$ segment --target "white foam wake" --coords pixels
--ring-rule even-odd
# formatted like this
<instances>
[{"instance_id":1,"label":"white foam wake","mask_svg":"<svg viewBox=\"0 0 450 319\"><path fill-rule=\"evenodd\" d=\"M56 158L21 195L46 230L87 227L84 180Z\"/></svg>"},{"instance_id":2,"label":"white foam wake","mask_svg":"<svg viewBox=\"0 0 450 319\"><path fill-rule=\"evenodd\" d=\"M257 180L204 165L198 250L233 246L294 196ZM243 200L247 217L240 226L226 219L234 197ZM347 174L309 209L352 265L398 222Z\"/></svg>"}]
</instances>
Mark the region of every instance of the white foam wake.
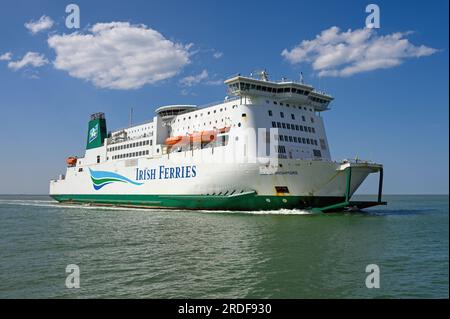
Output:
<instances>
[{"instance_id":1,"label":"white foam wake","mask_svg":"<svg viewBox=\"0 0 450 319\"><path fill-rule=\"evenodd\" d=\"M105 210L128 211L146 211L183 212L193 212L209 214L242 214L265 215L306 215L317 214L311 211L298 209L287 209L271 210L249 211L212 210L191 210L181 209L159 208L155 208L147 207L149 208L106 206L100 206L85 204L65 204L52 200L15 200L10 199L6 200L0 200L0 204L7 205L33 206L38 207L46 207L59 208L91 210Z\"/></svg>"}]
</instances>

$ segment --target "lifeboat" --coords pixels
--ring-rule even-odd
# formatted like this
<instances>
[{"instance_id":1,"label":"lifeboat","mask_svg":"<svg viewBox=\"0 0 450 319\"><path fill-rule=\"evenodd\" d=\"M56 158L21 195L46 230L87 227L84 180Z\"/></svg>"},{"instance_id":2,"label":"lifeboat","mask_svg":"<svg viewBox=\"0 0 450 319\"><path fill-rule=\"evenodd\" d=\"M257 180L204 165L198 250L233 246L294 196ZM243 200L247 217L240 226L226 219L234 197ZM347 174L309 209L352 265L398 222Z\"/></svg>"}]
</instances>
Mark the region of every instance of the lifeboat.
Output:
<instances>
[{"instance_id":1,"label":"lifeboat","mask_svg":"<svg viewBox=\"0 0 450 319\"><path fill-rule=\"evenodd\" d=\"M172 136L174 137L169 137L165 140L165 144L171 146L178 144L182 144L188 142L188 138L187 138L184 136Z\"/></svg>"},{"instance_id":2,"label":"lifeboat","mask_svg":"<svg viewBox=\"0 0 450 319\"><path fill-rule=\"evenodd\" d=\"M67 165L70 167L75 166L77 161L77 158L75 157L68 157L66 160Z\"/></svg>"},{"instance_id":3,"label":"lifeboat","mask_svg":"<svg viewBox=\"0 0 450 319\"><path fill-rule=\"evenodd\" d=\"M194 133L191 135L191 139L193 143L209 143L215 141L217 136L217 132L212 130L207 130L209 131L203 131Z\"/></svg>"}]
</instances>

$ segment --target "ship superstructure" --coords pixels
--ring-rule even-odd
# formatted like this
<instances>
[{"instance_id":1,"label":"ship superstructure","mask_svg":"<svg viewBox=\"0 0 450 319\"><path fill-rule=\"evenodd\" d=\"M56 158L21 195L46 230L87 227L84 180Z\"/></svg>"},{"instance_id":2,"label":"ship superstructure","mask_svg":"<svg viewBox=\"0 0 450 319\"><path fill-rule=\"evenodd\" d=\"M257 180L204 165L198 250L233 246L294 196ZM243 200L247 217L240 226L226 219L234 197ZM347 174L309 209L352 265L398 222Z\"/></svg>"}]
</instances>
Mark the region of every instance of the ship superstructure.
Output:
<instances>
[{"instance_id":1,"label":"ship superstructure","mask_svg":"<svg viewBox=\"0 0 450 319\"><path fill-rule=\"evenodd\" d=\"M104 113L93 114L89 122L87 144L84 157L69 157L66 174L50 182L50 195L58 201L107 205L196 209L251 210L290 208L310 208L329 211L346 207L365 207L381 204L382 166L368 161L332 161L321 112L327 111L333 99L330 95L316 90L311 85L283 79L279 82L269 81L266 73L262 72L259 78L236 75L225 81L229 95L223 101L202 107L191 105L170 105L157 108L152 121L107 133ZM375 172L380 172L380 179L378 200L374 202L353 202L349 199L367 176Z\"/></svg>"}]
</instances>

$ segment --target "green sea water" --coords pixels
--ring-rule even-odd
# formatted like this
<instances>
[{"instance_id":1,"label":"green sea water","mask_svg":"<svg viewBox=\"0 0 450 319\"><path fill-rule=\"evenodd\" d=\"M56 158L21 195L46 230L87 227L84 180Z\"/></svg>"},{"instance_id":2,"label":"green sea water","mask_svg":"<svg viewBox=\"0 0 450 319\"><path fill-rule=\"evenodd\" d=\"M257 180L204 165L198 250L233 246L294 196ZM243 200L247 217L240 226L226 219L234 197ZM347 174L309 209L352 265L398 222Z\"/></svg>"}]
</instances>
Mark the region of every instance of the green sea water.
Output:
<instances>
[{"instance_id":1,"label":"green sea water","mask_svg":"<svg viewBox=\"0 0 450 319\"><path fill-rule=\"evenodd\" d=\"M325 214L296 210L287 210L264 212L230 212L118 209L60 205L45 196L0 196L0 298L449 298L449 196L384 196L389 206L369 209L362 213L345 213ZM80 270L80 289L66 289L66 266L70 264L77 264ZM368 275L365 271L368 264L377 264L380 270L380 288L367 289L365 282Z\"/></svg>"}]
</instances>

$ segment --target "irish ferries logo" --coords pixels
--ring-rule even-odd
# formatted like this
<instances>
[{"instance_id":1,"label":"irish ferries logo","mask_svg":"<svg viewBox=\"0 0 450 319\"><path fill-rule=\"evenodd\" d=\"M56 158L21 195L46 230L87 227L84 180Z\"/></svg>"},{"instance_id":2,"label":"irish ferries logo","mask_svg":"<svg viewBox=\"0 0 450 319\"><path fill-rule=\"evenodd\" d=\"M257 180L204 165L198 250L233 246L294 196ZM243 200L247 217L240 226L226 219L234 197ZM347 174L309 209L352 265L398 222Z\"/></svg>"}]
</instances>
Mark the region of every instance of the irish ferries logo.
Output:
<instances>
[{"instance_id":1,"label":"irish ferries logo","mask_svg":"<svg viewBox=\"0 0 450 319\"><path fill-rule=\"evenodd\" d=\"M89 134L89 143L90 143L96 139L98 135L99 128L99 124L97 123L95 126L90 129Z\"/></svg>"},{"instance_id":2,"label":"irish ferries logo","mask_svg":"<svg viewBox=\"0 0 450 319\"><path fill-rule=\"evenodd\" d=\"M94 190L98 190L109 184L117 182L126 183L130 183L134 185L141 185L144 183L139 183L131 180L126 177L116 173L107 171L94 171L90 169L89 168Z\"/></svg>"}]
</instances>

